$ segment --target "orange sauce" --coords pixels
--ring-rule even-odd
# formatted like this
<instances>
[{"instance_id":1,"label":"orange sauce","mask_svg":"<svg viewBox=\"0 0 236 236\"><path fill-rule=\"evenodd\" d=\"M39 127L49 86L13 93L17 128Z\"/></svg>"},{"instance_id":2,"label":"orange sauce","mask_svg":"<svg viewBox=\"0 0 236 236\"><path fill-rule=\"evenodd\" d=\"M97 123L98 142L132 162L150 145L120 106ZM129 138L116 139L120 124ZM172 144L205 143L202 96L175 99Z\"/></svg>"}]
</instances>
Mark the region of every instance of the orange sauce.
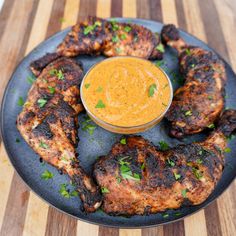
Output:
<instances>
[{"instance_id":1,"label":"orange sauce","mask_svg":"<svg viewBox=\"0 0 236 236\"><path fill-rule=\"evenodd\" d=\"M126 127L138 126L152 121L163 114L166 110L171 100L172 92L168 79L162 70L149 61L133 57L115 57L117 58L108 59L101 62L94 66L85 77L82 84L82 99L87 110L95 116L106 123L117 126Z\"/></svg>"}]
</instances>

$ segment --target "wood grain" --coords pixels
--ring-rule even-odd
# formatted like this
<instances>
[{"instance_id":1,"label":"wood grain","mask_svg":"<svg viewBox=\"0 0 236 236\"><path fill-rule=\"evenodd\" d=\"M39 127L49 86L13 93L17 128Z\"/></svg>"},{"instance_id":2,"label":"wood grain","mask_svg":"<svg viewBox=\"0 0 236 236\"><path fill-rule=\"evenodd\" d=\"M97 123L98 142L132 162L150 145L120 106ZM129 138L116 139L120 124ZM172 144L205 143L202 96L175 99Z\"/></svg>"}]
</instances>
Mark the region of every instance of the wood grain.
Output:
<instances>
[{"instance_id":1,"label":"wood grain","mask_svg":"<svg viewBox=\"0 0 236 236\"><path fill-rule=\"evenodd\" d=\"M77 21L85 18L89 15L96 15L100 17L137 17L173 23L186 30L208 43L214 48L227 60L231 63L232 67L236 70L236 45L235 41L236 23L236 3L232 0L206 0L203 5L199 0L96 0L26 0L22 1L6 0L0 13L0 59L7 63L0 63L1 78L0 83L0 97L2 96L5 86L14 68L21 58L47 37L58 31L71 25ZM22 235L26 236L37 235L43 235L112 236L150 236L189 235L228 236L235 235L236 229L236 183L234 182L226 192L215 202L203 210L181 221L169 225L139 230L117 229L91 225L74 219L50 207L34 194L30 192L14 172L8 159L3 144L0 145L0 186L2 191L0 205L0 235Z\"/></svg>"}]
</instances>

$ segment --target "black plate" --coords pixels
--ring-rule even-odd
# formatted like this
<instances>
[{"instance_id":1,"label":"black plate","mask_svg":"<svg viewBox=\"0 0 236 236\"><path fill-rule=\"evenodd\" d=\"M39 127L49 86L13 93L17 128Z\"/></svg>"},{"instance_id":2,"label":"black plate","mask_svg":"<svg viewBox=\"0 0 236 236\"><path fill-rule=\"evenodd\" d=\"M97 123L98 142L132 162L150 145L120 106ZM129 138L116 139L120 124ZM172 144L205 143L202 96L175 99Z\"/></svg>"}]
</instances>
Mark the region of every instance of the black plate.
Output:
<instances>
[{"instance_id":1,"label":"black plate","mask_svg":"<svg viewBox=\"0 0 236 236\"><path fill-rule=\"evenodd\" d=\"M47 164L43 165L39 162L39 158L25 142L17 130L15 125L16 117L22 108L17 105L17 101L21 95L25 99L30 86L26 79L31 74L29 67L30 62L42 56L47 52L52 52L61 41L69 30L69 28L56 34L42 43L23 59L13 74L11 79L8 84L3 99L1 114L1 129L4 143L8 154L13 166L24 181L34 192L50 204L60 210L79 219L93 223L108 226L129 228L152 226L172 222L195 212L204 207L219 196L229 185L235 177L236 163L236 139L229 142L229 146L232 150L231 153L226 154L226 166L223 175L216 188L209 198L203 204L192 207L184 207L176 211L171 210L167 211L168 216L160 213L147 216L134 216L129 218L109 216L100 211L90 214L86 214L80 210L80 201L78 197L68 199L64 198L58 193L60 184L65 183L69 183L69 178L65 175L60 175L56 169ZM77 149L79 154L82 166L91 174L93 164L97 157L108 153L112 145L120 136L109 132L99 127L97 127L93 135L91 136L80 128L79 133L80 142ZM169 137L167 131L167 126L164 120L161 123L150 130L141 134L145 138L157 145L159 141L165 140L171 147L182 142L189 143L196 140L201 140L206 137L206 133L189 137L188 139L180 141ZM161 65L171 78L175 89L179 86L176 76L178 69L176 54L173 50L167 48L164 58L165 64ZM226 102L226 106L232 108L236 108L236 76L228 64L226 62L226 67L228 78L226 89L227 93ZM133 22L144 26L156 32L160 32L163 25L160 23L146 20L136 19L132 19ZM105 58L103 57L78 56L76 60L82 61L85 72L95 63ZM190 44L197 45L209 50L213 50L203 42L185 32L181 31L181 36ZM55 174L54 178L46 181L41 179L41 173L46 169ZM85 114L79 116L80 125L83 120ZM131 20L130 19L117 19L122 22ZM17 138L21 141L19 143L15 142Z\"/></svg>"}]
</instances>

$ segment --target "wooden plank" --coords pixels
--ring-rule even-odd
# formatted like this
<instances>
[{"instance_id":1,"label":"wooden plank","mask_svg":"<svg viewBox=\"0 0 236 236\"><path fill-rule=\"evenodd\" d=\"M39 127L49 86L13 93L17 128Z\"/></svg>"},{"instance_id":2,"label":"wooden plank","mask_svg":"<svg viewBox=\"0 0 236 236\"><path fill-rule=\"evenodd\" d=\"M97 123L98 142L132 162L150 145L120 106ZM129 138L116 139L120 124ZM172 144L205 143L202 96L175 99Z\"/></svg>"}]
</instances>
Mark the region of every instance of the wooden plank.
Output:
<instances>
[{"instance_id":1,"label":"wooden plank","mask_svg":"<svg viewBox=\"0 0 236 236\"><path fill-rule=\"evenodd\" d=\"M164 236L164 234L163 227L161 226L157 227L155 227L142 229L142 236Z\"/></svg>"},{"instance_id":2,"label":"wooden plank","mask_svg":"<svg viewBox=\"0 0 236 236\"><path fill-rule=\"evenodd\" d=\"M47 224L46 229L45 236L75 236L76 234L76 232L77 220L65 214L60 212L54 208L50 207L49 208L47 220Z\"/></svg>"},{"instance_id":3,"label":"wooden plank","mask_svg":"<svg viewBox=\"0 0 236 236\"><path fill-rule=\"evenodd\" d=\"M150 19L150 9L149 0L137 0L137 17L140 18L146 19Z\"/></svg>"},{"instance_id":4,"label":"wooden plank","mask_svg":"<svg viewBox=\"0 0 236 236\"><path fill-rule=\"evenodd\" d=\"M64 15L64 12L65 0L62 0L58 1L54 1L51 12L50 18L47 29L46 38L47 38L56 33L61 27L62 23L62 19Z\"/></svg>"},{"instance_id":5,"label":"wooden plank","mask_svg":"<svg viewBox=\"0 0 236 236\"><path fill-rule=\"evenodd\" d=\"M12 180L9 194L4 217L0 233L1 236L15 235L19 236L22 235L25 219L28 201L29 195L29 191L25 184L23 182L15 172Z\"/></svg>"},{"instance_id":6,"label":"wooden plank","mask_svg":"<svg viewBox=\"0 0 236 236\"><path fill-rule=\"evenodd\" d=\"M62 24L61 28L63 29L73 25L76 23L78 16L80 1L78 0L66 0L64 12Z\"/></svg>"},{"instance_id":7,"label":"wooden plank","mask_svg":"<svg viewBox=\"0 0 236 236\"><path fill-rule=\"evenodd\" d=\"M206 223L205 219L204 210L202 210L184 219L184 223L185 235L197 236L201 235L202 236L207 236L207 232Z\"/></svg>"},{"instance_id":8,"label":"wooden plank","mask_svg":"<svg viewBox=\"0 0 236 236\"><path fill-rule=\"evenodd\" d=\"M128 1L123 1L123 5L122 12L123 17L128 17L135 18L136 16L136 0L130 0Z\"/></svg>"},{"instance_id":9,"label":"wooden plank","mask_svg":"<svg viewBox=\"0 0 236 236\"><path fill-rule=\"evenodd\" d=\"M163 0L161 1L163 16L163 21L165 24L174 23L176 24L177 22L177 17L176 10L173 0Z\"/></svg>"},{"instance_id":10,"label":"wooden plank","mask_svg":"<svg viewBox=\"0 0 236 236\"><path fill-rule=\"evenodd\" d=\"M10 163L5 150L3 143L1 143L0 150L0 187L3 194L1 194L0 209L0 229L1 229L7 203L10 190L11 186L11 183L13 176L14 171Z\"/></svg>"},{"instance_id":11,"label":"wooden plank","mask_svg":"<svg viewBox=\"0 0 236 236\"><path fill-rule=\"evenodd\" d=\"M183 220L176 222L166 225L165 224L163 228L164 230L164 236L173 236L171 235L179 236L183 236L185 235L184 224ZM187 234L186 234L187 236L189 235Z\"/></svg>"},{"instance_id":12,"label":"wooden plank","mask_svg":"<svg viewBox=\"0 0 236 236\"><path fill-rule=\"evenodd\" d=\"M188 32L196 36L202 40L206 42L206 37L204 29L203 21L200 18L200 11L198 3L198 0L192 0L190 1L183 1L183 2L185 17L187 20L187 28Z\"/></svg>"},{"instance_id":13,"label":"wooden plank","mask_svg":"<svg viewBox=\"0 0 236 236\"><path fill-rule=\"evenodd\" d=\"M114 17L121 17L122 15L122 0L112 0L111 5L111 16Z\"/></svg>"},{"instance_id":14,"label":"wooden plank","mask_svg":"<svg viewBox=\"0 0 236 236\"><path fill-rule=\"evenodd\" d=\"M96 14L96 0L80 0L80 5L79 9L80 8L78 17L78 21L84 20L85 19L89 16L95 16Z\"/></svg>"},{"instance_id":15,"label":"wooden plank","mask_svg":"<svg viewBox=\"0 0 236 236\"><path fill-rule=\"evenodd\" d=\"M97 7L96 16L104 18L106 18L110 17L111 13L111 0L98 0L97 3Z\"/></svg>"},{"instance_id":16,"label":"wooden plank","mask_svg":"<svg viewBox=\"0 0 236 236\"><path fill-rule=\"evenodd\" d=\"M230 61L234 70L235 72L236 70L236 52L235 33L236 28L235 23L235 18L236 6L235 1L229 0L224 0L224 1L223 5L221 0L215 0L214 2L218 13L220 17L220 24L224 37L226 46L227 46Z\"/></svg>"},{"instance_id":17,"label":"wooden plank","mask_svg":"<svg viewBox=\"0 0 236 236\"><path fill-rule=\"evenodd\" d=\"M187 30L187 25L186 21L187 21L184 14L184 9L182 0L175 0L175 6L177 15L178 25L181 28L185 30Z\"/></svg>"},{"instance_id":18,"label":"wooden plank","mask_svg":"<svg viewBox=\"0 0 236 236\"><path fill-rule=\"evenodd\" d=\"M77 236L88 236L86 235L94 236L98 236L99 232L99 226L87 223L82 221L78 221L77 224Z\"/></svg>"},{"instance_id":19,"label":"wooden plank","mask_svg":"<svg viewBox=\"0 0 236 236\"><path fill-rule=\"evenodd\" d=\"M157 21L162 22L163 16L162 11L161 0L149 0L149 2L150 8L149 6L150 12L150 17L152 20L156 20Z\"/></svg>"},{"instance_id":20,"label":"wooden plank","mask_svg":"<svg viewBox=\"0 0 236 236\"><path fill-rule=\"evenodd\" d=\"M142 232L141 229L120 229L119 232L119 236L141 236Z\"/></svg>"},{"instance_id":21,"label":"wooden plank","mask_svg":"<svg viewBox=\"0 0 236 236\"><path fill-rule=\"evenodd\" d=\"M119 229L117 228L111 228L100 226L99 229L99 236L119 236Z\"/></svg>"}]
</instances>

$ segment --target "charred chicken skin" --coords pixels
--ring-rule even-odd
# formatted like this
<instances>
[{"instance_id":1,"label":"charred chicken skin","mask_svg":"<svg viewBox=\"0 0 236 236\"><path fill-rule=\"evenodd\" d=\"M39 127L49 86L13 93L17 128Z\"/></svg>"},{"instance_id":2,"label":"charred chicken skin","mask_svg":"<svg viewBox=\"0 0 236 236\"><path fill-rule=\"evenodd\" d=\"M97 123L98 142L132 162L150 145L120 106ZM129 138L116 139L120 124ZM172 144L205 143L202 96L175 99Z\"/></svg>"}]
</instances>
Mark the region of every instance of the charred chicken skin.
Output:
<instances>
[{"instance_id":1,"label":"charred chicken skin","mask_svg":"<svg viewBox=\"0 0 236 236\"><path fill-rule=\"evenodd\" d=\"M82 200L84 208L87 212L93 212L101 205L101 199L98 187L94 184L92 180L83 170L80 166L77 157L75 149L77 145L78 113L84 109L80 101L79 88L83 73L82 67L70 58L61 57L48 65L40 74L29 91L27 100L22 111L18 116L17 121L17 127L24 139L44 161L54 166L58 169L69 175L72 181L77 185L77 189Z\"/></svg>"},{"instance_id":2,"label":"charred chicken skin","mask_svg":"<svg viewBox=\"0 0 236 236\"><path fill-rule=\"evenodd\" d=\"M187 45L180 36L178 31L174 25L167 25L163 27L161 34L162 41L169 46L174 48L178 51L179 63L179 69L185 80L185 84L175 92L172 104L166 116L166 118L171 122L171 128L170 132L172 136L179 138L183 136L200 132L207 127L211 126L221 113L224 106L224 88L226 80L226 75L223 61L218 58L216 54L198 47Z\"/></svg>"},{"instance_id":3,"label":"charred chicken skin","mask_svg":"<svg viewBox=\"0 0 236 236\"><path fill-rule=\"evenodd\" d=\"M98 55L102 54L108 57L117 56L135 56L148 59L162 59L163 51L163 46L157 33L154 33L148 29L142 26L130 23L119 23L115 21L109 21L95 17L89 17L86 21L76 24L66 36L61 44L57 48L57 53L48 53L43 57L35 61L31 64L31 68L35 75L37 75L41 69L45 67L50 61L61 56L72 57L85 54L92 55Z\"/></svg>"},{"instance_id":4,"label":"charred chicken skin","mask_svg":"<svg viewBox=\"0 0 236 236\"><path fill-rule=\"evenodd\" d=\"M223 152L226 147L227 137L236 127L236 110L227 110L221 118L217 128L205 141L196 143L179 145L166 151L161 151L156 147L146 140L139 136L131 136L126 138L126 142L119 142L114 145L110 153L106 156L101 157L96 163L94 169L95 178L103 191L103 203L102 208L106 213L114 215L127 215L155 213L169 209L176 209L184 205L197 205L205 201L212 192L221 177L224 166L224 159Z\"/></svg>"}]
</instances>

